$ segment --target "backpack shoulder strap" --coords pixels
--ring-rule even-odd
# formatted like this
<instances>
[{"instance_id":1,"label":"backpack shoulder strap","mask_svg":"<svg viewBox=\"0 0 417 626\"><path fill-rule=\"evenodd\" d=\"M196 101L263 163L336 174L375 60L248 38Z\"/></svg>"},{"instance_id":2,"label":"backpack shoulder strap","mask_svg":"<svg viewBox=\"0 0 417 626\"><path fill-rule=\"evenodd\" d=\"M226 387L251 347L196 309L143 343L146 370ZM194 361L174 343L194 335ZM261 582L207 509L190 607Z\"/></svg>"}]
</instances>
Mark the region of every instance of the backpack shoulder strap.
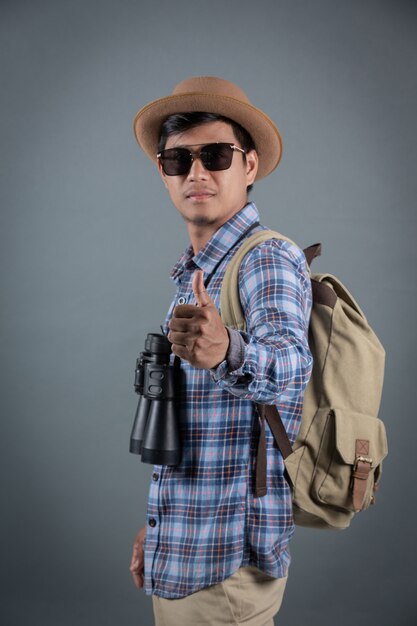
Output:
<instances>
[{"instance_id":1,"label":"backpack shoulder strap","mask_svg":"<svg viewBox=\"0 0 417 626\"><path fill-rule=\"evenodd\" d=\"M263 242L272 239L279 239L284 240L296 245L292 240L276 231L270 230L263 230L252 234L246 239L232 258L229 263L223 279L220 297L220 305L221 317L224 324L241 330L245 330L245 322L240 301L239 292L238 276L241 263L246 254L252 249Z\"/></svg>"},{"instance_id":2,"label":"backpack shoulder strap","mask_svg":"<svg viewBox=\"0 0 417 626\"><path fill-rule=\"evenodd\" d=\"M335 276L331 274L327 273L321 274L312 274L311 278L312 278L315 283L319 283L322 285L330 285L338 298L345 302L356 311L363 319L367 324L367 320L363 311L353 296L342 282Z\"/></svg>"},{"instance_id":3,"label":"backpack shoulder strap","mask_svg":"<svg viewBox=\"0 0 417 626\"><path fill-rule=\"evenodd\" d=\"M249 251L264 241L272 239L281 239L296 245L291 239L275 231L269 230L264 230L254 233L246 239L232 258L228 266L223 279L220 298L220 305L221 317L224 324L243 331L246 326L239 295L238 273L242 260ZM274 405L268 406L256 404L261 422L261 431L259 436L256 466L255 491L255 497L263 497L266 493L266 451L265 428L265 418L268 423L279 448L285 459L292 451L291 444L277 409ZM320 253L316 249L311 252L312 259Z\"/></svg>"}]
</instances>

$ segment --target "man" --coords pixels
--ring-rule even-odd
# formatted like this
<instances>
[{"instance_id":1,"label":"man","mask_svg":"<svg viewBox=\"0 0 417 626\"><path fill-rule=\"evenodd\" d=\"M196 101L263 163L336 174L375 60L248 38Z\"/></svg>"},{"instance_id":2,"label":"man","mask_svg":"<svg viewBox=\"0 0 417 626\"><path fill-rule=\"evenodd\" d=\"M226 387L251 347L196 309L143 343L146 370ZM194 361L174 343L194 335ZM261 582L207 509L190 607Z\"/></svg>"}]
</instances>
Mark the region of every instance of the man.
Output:
<instances>
[{"instance_id":1,"label":"man","mask_svg":"<svg viewBox=\"0 0 417 626\"><path fill-rule=\"evenodd\" d=\"M135 539L130 569L136 586L152 595L156 626L180 626L242 624L249 626L271 626L282 601L290 562L289 541L294 529L290 488L284 476L283 459L267 427L267 495L258 498L254 492L256 457L259 433L259 417L255 404L276 404L291 441L295 441L301 418L303 394L311 373L312 361L307 338L312 299L309 275L303 251L288 241L270 239L247 253L239 269L239 294L246 321L246 331L224 327L219 312L221 282L229 261L250 232L263 230L255 204L248 202L248 189L277 166L282 150L280 134L272 120L251 104L242 90L230 82L215 77L197 77L180 82L171 95L153 102L139 111L133 125L138 143L156 164L173 203L185 222L191 242L171 271L178 290L166 317L164 330L172 344L172 358L179 355L185 379L178 398L183 458L177 467L155 466L151 481L146 524Z\"/></svg>"}]
</instances>

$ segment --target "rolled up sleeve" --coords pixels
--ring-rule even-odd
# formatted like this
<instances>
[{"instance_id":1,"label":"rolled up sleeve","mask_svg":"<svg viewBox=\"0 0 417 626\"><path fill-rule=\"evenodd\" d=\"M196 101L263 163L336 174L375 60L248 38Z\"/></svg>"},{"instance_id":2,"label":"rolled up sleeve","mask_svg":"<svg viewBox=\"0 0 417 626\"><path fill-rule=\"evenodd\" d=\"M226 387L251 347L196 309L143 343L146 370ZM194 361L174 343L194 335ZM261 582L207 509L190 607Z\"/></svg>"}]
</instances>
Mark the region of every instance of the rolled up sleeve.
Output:
<instances>
[{"instance_id":1,"label":"rolled up sleeve","mask_svg":"<svg viewBox=\"0 0 417 626\"><path fill-rule=\"evenodd\" d=\"M228 328L230 344L226 359L211 371L212 378L220 387L239 397L266 404L277 404L284 392L293 395L303 392L311 375L312 357L308 343L308 329L312 303L311 284L305 257L302 251L289 242L282 240L269 240L259 245L248 253L242 262L239 273L239 294L246 322L246 331Z\"/></svg>"}]
</instances>

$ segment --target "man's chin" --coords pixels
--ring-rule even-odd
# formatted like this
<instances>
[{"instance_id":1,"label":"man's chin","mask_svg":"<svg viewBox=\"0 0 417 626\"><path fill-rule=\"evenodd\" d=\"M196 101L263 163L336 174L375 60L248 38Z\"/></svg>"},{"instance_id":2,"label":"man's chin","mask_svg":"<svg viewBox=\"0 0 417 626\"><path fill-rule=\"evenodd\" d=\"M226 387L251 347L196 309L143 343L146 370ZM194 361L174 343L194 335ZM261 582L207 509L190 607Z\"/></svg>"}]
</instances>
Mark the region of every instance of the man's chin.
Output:
<instances>
[{"instance_id":1,"label":"man's chin","mask_svg":"<svg viewBox=\"0 0 417 626\"><path fill-rule=\"evenodd\" d=\"M211 218L207 216L196 216L192 217L184 217L184 219L187 223L192 224L196 226L209 226L215 224L217 220L215 218Z\"/></svg>"}]
</instances>

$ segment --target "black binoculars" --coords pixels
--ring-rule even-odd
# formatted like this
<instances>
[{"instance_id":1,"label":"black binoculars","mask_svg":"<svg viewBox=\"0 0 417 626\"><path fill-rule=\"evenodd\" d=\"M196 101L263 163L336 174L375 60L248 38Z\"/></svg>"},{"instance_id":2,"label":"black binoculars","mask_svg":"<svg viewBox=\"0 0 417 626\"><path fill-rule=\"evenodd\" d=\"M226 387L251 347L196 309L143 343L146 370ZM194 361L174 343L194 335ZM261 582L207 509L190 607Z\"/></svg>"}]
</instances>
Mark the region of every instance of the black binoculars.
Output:
<instances>
[{"instance_id":1,"label":"black binoculars","mask_svg":"<svg viewBox=\"0 0 417 626\"><path fill-rule=\"evenodd\" d=\"M170 364L171 344L164 334L148 333L145 343L145 351L141 352L136 364L134 386L136 393L140 395L130 439L130 452L141 455L142 462L160 465L169 465L173 466L179 464L181 459L181 447L179 427L176 409L176 391L179 387L180 361L176 356L173 366Z\"/></svg>"}]
</instances>

